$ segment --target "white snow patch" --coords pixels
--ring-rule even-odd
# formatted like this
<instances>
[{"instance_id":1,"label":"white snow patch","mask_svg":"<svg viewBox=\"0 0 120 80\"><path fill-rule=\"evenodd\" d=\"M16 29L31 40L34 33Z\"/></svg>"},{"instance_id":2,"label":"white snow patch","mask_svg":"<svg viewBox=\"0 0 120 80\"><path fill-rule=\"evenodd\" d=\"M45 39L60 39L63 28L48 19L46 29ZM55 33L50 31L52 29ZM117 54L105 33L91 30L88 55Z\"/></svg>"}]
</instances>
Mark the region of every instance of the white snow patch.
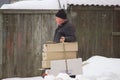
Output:
<instances>
[{"instance_id":1,"label":"white snow patch","mask_svg":"<svg viewBox=\"0 0 120 80\"><path fill-rule=\"evenodd\" d=\"M86 61L87 64L83 66L83 75L88 76L97 76L101 75L105 73L111 73L116 74L120 76L120 59L114 58L108 58L100 56L94 56L90 58Z\"/></svg>"},{"instance_id":2,"label":"white snow patch","mask_svg":"<svg viewBox=\"0 0 120 80\"><path fill-rule=\"evenodd\" d=\"M29 77L25 78L11 78L1 79L4 80L45 80L41 77Z\"/></svg>"},{"instance_id":3,"label":"white snow patch","mask_svg":"<svg viewBox=\"0 0 120 80\"><path fill-rule=\"evenodd\" d=\"M76 75L76 77L74 78L68 77L70 76L64 73L60 73L56 76L51 75L53 74L49 75L45 76L45 77L44 79L41 77L25 78L14 78L2 79L4 80L120 80L120 58L108 58L101 56L94 56L90 58L84 62L85 65L83 67L83 74L81 75ZM88 64L85 64L86 63Z\"/></svg>"},{"instance_id":4,"label":"white snow patch","mask_svg":"<svg viewBox=\"0 0 120 80\"><path fill-rule=\"evenodd\" d=\"M119 5L120 7L120 0L27 0L23 1L19 1L11 4L5 4L0 8L3 9L61 9L62 8L67 9L68 4L79 5L84 5L82 4L87 5L105 5L103 6L110 5L108 6L115 5Z\"/></svg>"},{"instance_id":5,"label":"white snow patch","mask_svg":"<svg viewBox=\"0 0 120 80\"><path fill-rule=\"evenodd\" d=\"M27 0L25 1L20 1L10 4L5 4L0 8L3 9L60 9L59 4L57 0Z\"/></svg>"}]
</instances>

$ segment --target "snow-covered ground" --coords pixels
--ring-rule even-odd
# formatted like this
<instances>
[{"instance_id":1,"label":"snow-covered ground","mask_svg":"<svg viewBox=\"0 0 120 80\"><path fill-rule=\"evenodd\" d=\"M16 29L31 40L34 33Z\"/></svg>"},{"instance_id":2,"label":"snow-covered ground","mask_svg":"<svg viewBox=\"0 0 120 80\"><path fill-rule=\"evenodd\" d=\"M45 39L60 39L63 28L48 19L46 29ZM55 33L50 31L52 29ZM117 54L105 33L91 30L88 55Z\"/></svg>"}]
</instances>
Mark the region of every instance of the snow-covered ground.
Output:
<instances>
[{"instance_id":1,"label":"snow-covered ground","mask_svg":"<svg viewBox=\"0 0 120 80\"><path fill-rule=\"evenodd\" d=\"M40 76L39 77L23 78L14 78L2 79L4 80L120 80L120 59L118 58L109 58L101 56L94 56L85 61L83 61L83 68L82 66L83 70L83 74L81 75L76 75L76 78L70 78L67 74L63 73L59 73L57 76L53 76L52 74L47 76L46 75L44 79Z\"/></svg>"}]
</instances>

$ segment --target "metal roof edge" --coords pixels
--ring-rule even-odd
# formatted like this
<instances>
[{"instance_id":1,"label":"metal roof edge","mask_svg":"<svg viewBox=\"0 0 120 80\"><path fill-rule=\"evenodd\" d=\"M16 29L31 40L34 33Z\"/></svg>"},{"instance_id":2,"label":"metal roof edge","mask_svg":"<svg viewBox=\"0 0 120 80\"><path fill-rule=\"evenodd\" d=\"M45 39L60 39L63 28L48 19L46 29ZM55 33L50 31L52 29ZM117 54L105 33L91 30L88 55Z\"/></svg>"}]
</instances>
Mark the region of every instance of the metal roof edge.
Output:
<instances>
[{"instance_id":1,"label":"metal roof edge","mask_svg":"<svg viewBox=\"0 0 120 80\"><path fill-rule=\"evenodd\" d=\"M120 5L106 5L94 4L67 4L70 6L103 6L107 7L105 6L110 7L120 7Z\"/></svg>"}]
</instances>

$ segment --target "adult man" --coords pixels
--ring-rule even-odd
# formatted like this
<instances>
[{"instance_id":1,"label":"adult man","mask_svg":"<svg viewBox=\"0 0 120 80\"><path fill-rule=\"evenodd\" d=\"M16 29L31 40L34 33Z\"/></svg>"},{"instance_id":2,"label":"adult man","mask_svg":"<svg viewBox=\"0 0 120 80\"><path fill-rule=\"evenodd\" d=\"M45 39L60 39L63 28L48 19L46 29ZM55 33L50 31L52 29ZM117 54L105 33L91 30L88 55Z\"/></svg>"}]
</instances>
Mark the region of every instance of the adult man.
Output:
<instances>
[{"instance_id":1,"label":"adult man","mask_svg":"<svg viewBox=\"0 0 120 80\"><path fill-rule=\"evenodd\" d=\"M54 42L58 42L56 43L63 42L75 42L76 41L75 30L72 24L68 22L70 21L67 20L67 16L64 10L65 9L63 9L59 10L56 14L56 22L58 26L58 27L55 32L54 38Z\"/></svg>"}]
</instances>

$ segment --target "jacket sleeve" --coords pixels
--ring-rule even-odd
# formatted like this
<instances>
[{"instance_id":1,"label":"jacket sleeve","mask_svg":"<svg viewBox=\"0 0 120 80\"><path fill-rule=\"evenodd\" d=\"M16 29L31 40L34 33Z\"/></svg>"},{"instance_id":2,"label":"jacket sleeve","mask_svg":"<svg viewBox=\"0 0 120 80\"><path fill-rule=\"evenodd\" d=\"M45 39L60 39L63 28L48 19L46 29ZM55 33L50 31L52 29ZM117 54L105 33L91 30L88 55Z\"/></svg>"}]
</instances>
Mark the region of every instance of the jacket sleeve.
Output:
<instances>
[{"instance_id":1,"label":"jacket sleeve","mask_svg":"<svg viewBox=\"0 0 120 80\"><path fill-rule=\"evenodd\" d=\"M75 42L76 40L75 30L73 26L70 25L66 27L68 28L65 29L65 42Z\"/></svg>"}]
</instances>

